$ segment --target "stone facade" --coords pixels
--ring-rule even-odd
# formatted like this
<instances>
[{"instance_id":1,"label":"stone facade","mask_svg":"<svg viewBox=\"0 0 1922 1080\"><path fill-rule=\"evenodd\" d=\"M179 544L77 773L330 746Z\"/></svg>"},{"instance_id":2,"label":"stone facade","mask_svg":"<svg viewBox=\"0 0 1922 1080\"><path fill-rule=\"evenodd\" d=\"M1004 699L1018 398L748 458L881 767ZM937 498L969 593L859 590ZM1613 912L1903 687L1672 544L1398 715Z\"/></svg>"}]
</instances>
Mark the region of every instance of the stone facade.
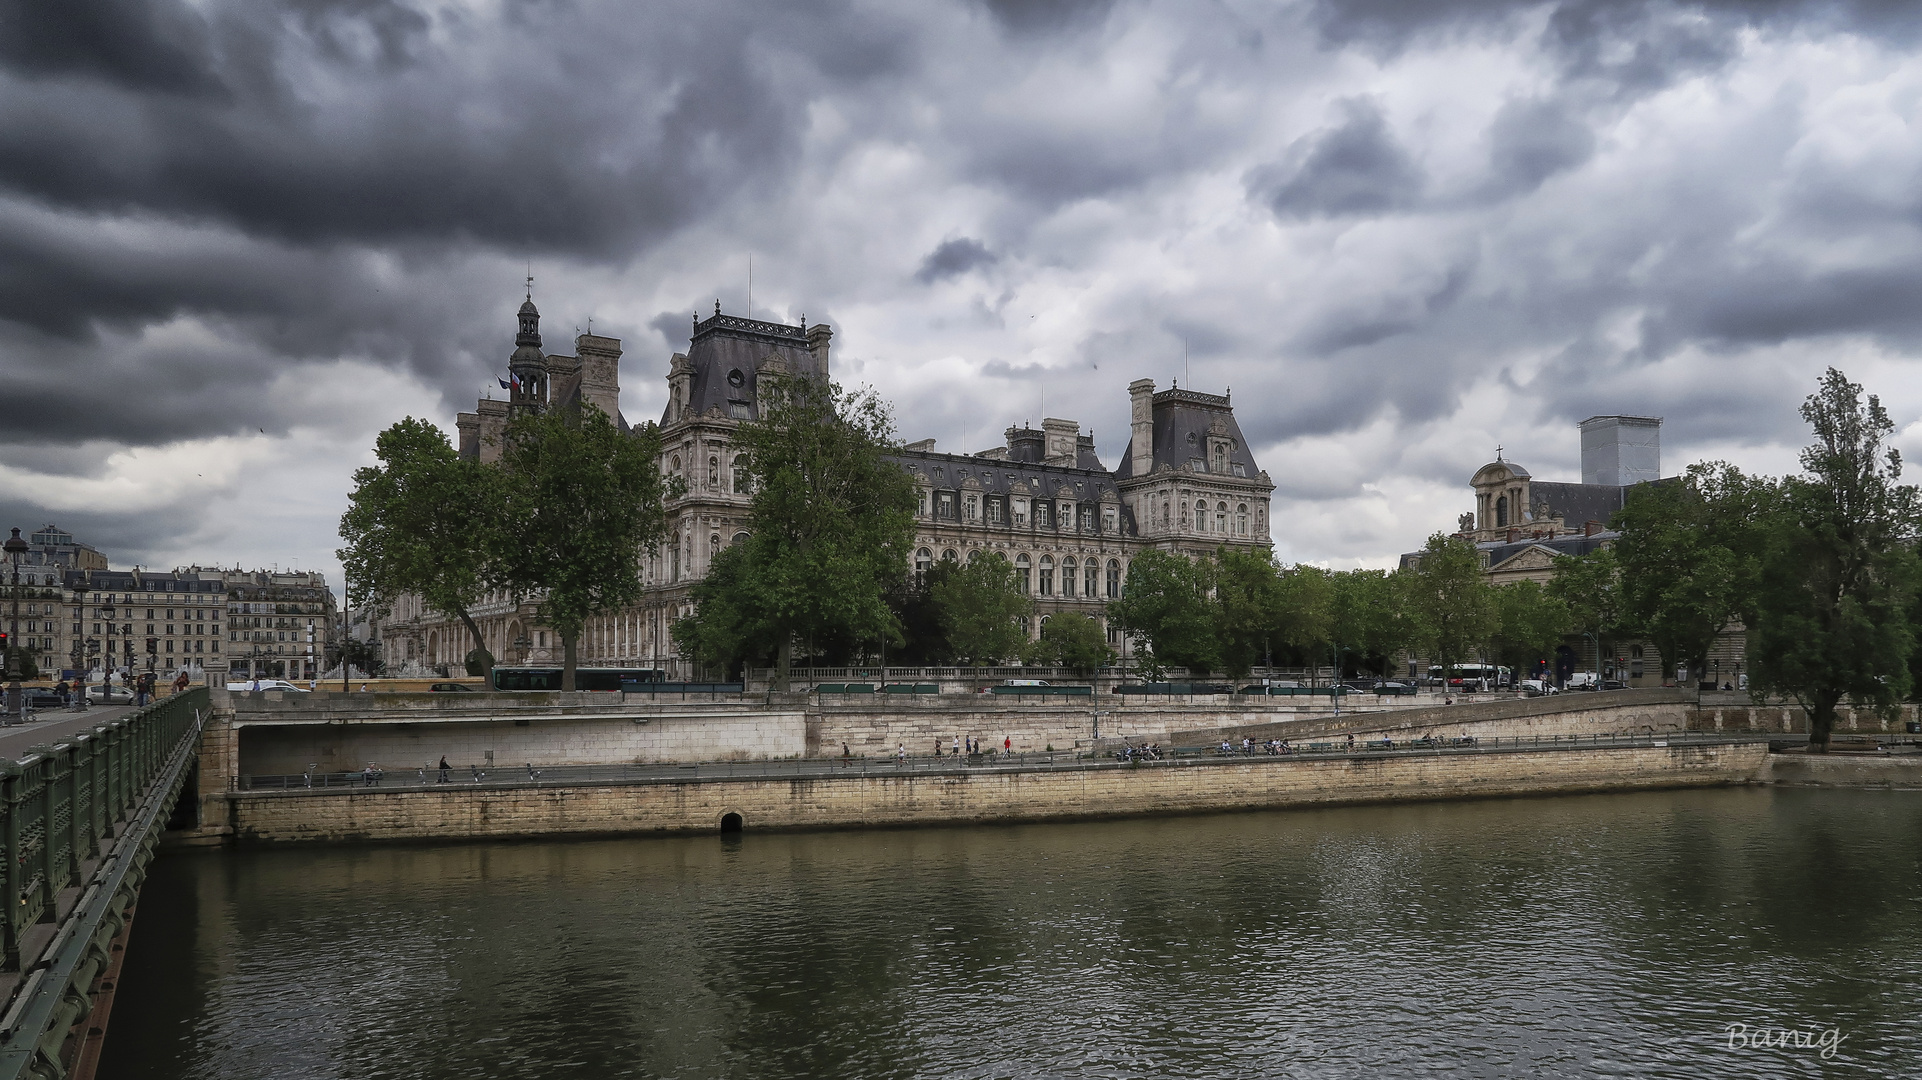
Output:
<instances>
[{"instance_id":1,"label":"stone facade","mask_svg":"<svg viewBox=\"0 0 1922 1080\"><path fill-rule=\"evenodd\" d=\"M1031 636L1056 611L1082 611L1098 617L1121 589L1132 555L1147 548L1203 552L1222 546L1264 547L1270 542L1269 499L1274 486L1253 458L1227 397L1174 388L1157 392L1150 380L1130 385L1131 431L1119 466L1111 471L1097 458L1093 437L1074 420L1045 418L1040 429L1008 427L1005 445L969 454L935 452L933 439L910 444L895 458L917 483L919 510L911 570L989 550L1007 556L1037 601ZM789 325L722 314L718 304L711 318L694 320L688 352L674 354L667 363L668 402L660 419L663 473L684 479L687 493L668 504L668 539L644 570L645 596L636 606L591 621L579 643L582 666L652 668L689 675L671 637L671 623L691 610L690 592L721 550L745 536L750 498L733 438L740 423L758 418L763 380L780 375L828 376L832 330L824 324ZM483 462L497 459L499 438L514 410L592 402L627 427L618 409L620 341L581 334L572 357L544 354L532 298L522 305L505 400L486 400L458 418L460 452ZM458 669L472 643L460 622L403 597L378 629L390 670ZM499 664L559 664L561 641L535 619L535 605L526 599L494 593L470 612Z\"/></svg>"}]
</instances>

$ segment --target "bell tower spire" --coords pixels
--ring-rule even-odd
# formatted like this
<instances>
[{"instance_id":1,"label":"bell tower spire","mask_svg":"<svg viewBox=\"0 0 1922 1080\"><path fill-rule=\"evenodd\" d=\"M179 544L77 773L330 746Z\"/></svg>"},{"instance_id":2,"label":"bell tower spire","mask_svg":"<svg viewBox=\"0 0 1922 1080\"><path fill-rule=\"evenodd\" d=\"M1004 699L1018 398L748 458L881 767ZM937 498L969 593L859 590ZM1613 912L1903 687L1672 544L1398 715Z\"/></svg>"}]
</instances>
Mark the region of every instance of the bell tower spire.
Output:
<instances>
[{"instance_id":1,"label":"bell tower spire","mask_svg":"<svg viewBox=\"0 0 1922 1080\"><path fill-rule=\"evenodd\" d=\"M516 348L510 360L511 388L510 404L517 408L537 410L546 405L548 372L539 331L539 313L531 298L532 275L530 270L526 283L526 296L518 312L518 332L515 339Z\"/></svg>"}]
</instances>

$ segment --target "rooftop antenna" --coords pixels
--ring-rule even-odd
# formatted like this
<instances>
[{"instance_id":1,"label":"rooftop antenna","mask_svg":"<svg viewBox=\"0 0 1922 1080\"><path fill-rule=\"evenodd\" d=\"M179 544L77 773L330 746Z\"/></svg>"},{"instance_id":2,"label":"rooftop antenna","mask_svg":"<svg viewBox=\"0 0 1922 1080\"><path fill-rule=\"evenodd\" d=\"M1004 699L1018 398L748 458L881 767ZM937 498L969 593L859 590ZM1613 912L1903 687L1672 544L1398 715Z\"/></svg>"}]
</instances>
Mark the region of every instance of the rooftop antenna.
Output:
<instances>
[{"instance_id":1,"label":"rooftop antenna","mask_svg":"<svg viewBox=\"0 0 1922 1080\"><path fill-rule=\"evenodd\" d=\"M752 319L752 252L748 252L748 286L747 309L747 317Z\"/></svg>"}]
</instances>

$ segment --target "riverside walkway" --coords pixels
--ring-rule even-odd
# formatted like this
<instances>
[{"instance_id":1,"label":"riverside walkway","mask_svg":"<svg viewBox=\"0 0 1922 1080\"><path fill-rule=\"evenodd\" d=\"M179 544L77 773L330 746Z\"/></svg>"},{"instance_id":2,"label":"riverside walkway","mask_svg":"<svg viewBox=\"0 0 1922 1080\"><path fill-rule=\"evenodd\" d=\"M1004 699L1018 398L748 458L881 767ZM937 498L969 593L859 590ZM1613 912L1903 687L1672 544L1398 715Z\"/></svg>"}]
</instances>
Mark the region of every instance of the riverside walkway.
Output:
<instances>
[{"instance_id":1,"label":"riverside walkway","mask_svg":"<svg viewBox=\"0 0 1922 1080\"><path fill-rule=\"evenodd\" d=\"M452 762L444 775L435 764L380 765L377 771L321 772L235 777L230 791L300 795L348 794L370 790L498 789L770 780L958 776L988 773L1043 773L1076 770L1159 770L1324 759L1366 760L1431 755L1479 755L1556 750L1738 745L1777 742L1806 742L1805 736L1749 732L1681 732L1665 734L1578 735L1455 739L1357 740L1351 750L1345 740L1309 742L1275 754L1258 745L1248 754L1237 747L1225 753L1217 748L1163 748L1159 757L1099 755L1083 750L1031 753L887 757L838 757L684 763L538 766Z\"/></svg>"}]
</instances>

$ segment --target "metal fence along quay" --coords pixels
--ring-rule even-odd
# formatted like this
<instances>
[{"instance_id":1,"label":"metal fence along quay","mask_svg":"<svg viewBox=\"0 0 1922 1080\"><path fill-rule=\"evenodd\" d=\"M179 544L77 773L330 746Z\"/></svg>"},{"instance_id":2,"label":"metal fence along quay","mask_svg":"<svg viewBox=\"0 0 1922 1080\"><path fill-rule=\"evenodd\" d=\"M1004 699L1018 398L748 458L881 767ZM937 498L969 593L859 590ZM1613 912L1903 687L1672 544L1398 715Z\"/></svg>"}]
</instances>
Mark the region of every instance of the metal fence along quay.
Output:
<instances>
[{"instance_id":1,"label":"metal fence along quay","mask_svg":"<svg viewBox=\"0 0 1922 1080\"><path fill-rule=\"evenodd\" d=\"M191 769L199 733L211 706L209 691L197 687L34 750L17 761L0 763L0 840L5 849L4 957L0 961L0 985L6 988L7 1004L0 1016L0 1079L63 1077L72 1068L86 1037L74 1029L93 1009L96 984L112 959L112 942L122 933L169 812Z\"/></svg>"},{"instance_id":2,"label":"metal fence along quay","mask_svg":"<svg viewBox=\"0 0 1922 1080\"><path fill-rule=\"evenodd\" d=\"M847 777L883 778L996 770L1015 772L1084 769L1183 768L1341 757L1380 757L1385 755L1507 753L1539 750L1729 745L1776 741L1803 741L1806 737L1756 732L1675 733L1669 734L1386 739L1357 740L1351 749L1344 739L1321 738L1272 749L1260 743L1251 749L1189 746L1160 747L1151 753L1136 745L1124 747L1118 739L1097 749L1082 747L1050 752L863 756L646 764L551 765L456 762L443 772L436 763L392 764L352 772L312 771L297 774L243 775L230 782L232 791L343 794L369 790L536 787L593 784L647 784Z\"/></svg>"}]
</instances>

